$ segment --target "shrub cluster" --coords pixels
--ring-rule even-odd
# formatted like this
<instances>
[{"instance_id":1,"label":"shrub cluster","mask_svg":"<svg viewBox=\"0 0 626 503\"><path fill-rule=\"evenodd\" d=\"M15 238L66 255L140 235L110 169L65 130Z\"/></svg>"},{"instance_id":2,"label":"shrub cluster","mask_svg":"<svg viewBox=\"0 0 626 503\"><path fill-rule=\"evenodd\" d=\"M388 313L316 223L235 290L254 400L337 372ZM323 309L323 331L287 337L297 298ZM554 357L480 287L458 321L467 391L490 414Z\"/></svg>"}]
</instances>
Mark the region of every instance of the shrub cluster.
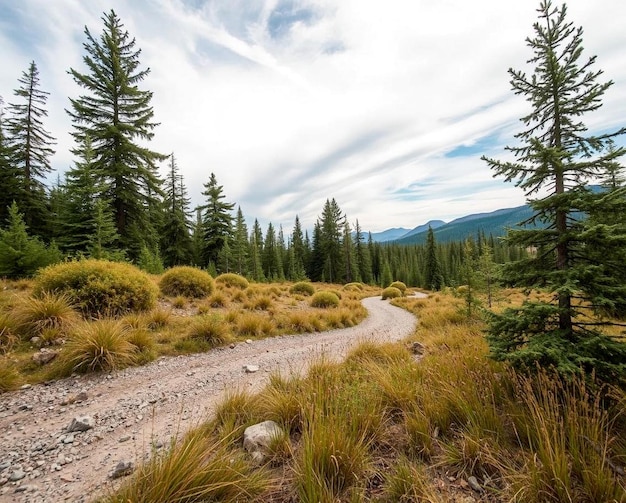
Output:
<instances>
[{"instance_id":1,"label":"shrub cluster","mask_svg":"<svg viewBox=\"0 0 626 503\"><path fill-rule=\"evenodd\" d=\"M327 291L320 291L315 293L312 297L311 302L311 306L321 308L333 307L337 307L341 301L335 292Z\"/></svg>"},{"instance_id":2,"label":"shrub cluster","mask_svg":"<svg viewBox=\"0 0 626 503\"><path fill-rule=\"evenodd\" d=\"M198 268L187 266L178 266L170 269L163 274L159 283L160 290L164 295L173 296L183 296L193 298L199 298L208 296L214 291L214 281L210 274Z\"/></svg>"},{"instance_id":3,"label":"shrub cluster","mask_svg":"<svg viewBox=\"0 0 626 503\"><path fill-rule=\"evenodd\" d=\"M53 265L42 270L36 278L34 292L37 297L47 292L67 296L73 306L85 316L92 317L101 317L102 315L115 316L137 311L145 311L154 307L158 292L148 275L130 264L89 259Z\"/></svg>"},{"instance_id":4,"label":"shrub cluster","mask_svg":"<svg viewBox=\"0 0 626 503\"><path fill-rule=\"evenodd\" d=\"M394 281L388 286L396 288L402 292L400 293L404 296L406 292L407 288L406 284L400 281Z\"/></svg>"},{"instance_id":5,"label":"shrub cluster","mask_svg":"<svg viewBox=\"0 0 626 503\"><path fill-rule=\"evenodd\" d=\"M223 285L227 287L232 287L242 289L246 289L249 285L248 280L244 277L240 275L233 273L225 273L216 277L215 280L218 283Z\"/></svg>"},{"instance_id":6,"label":"shrub cluster","mask_svg":"<svg viewBox=\"0 0 626 503\"><path fill-rule=\"evenodd\" d=\"M396 287L392 286L385 288L382 293L382 298L383 300L396 298L401 297L402 297L402 291Z\"/></svg>"},{"instance_id":7,"label":"shrub cluster","mask_svg":"<svg viewBox=\"0 0 626 503\"><path fill-rule=\"evenodd\" d=\"M291 286L289 290L290 294L300 294L309 296L314 294L315 290L314 286L309 282L298 282Z\"/></svg>"}]
</instances>

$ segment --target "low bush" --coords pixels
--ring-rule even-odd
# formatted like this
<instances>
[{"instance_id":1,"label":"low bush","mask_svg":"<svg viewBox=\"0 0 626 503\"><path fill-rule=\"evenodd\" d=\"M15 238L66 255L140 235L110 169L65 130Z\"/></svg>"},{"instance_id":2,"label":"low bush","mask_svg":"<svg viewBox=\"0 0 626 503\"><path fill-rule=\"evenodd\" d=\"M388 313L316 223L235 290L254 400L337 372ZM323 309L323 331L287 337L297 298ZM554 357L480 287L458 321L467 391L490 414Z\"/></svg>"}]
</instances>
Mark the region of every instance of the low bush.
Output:
<instances>
[{"instance_id":1,"label":"low bush","mask_svg":"<svg viewBox=\"0 0 626 503\"><path fill-rule=\"evenodd\" d=\"M352 283L348 283L343 286L343 289L347 291L363 291L363 284L358 282L350 282Z\"/></svg>"},{"instance_id":2,"label":"low bush","mask_svg":"<svg viewBox=\"0 0 626 503\"><path fill-rule=\"evenodd\" d=\"M159 282L160 289L163 294L169 296L185 296L191 298L201 298L210 295L214 289L214 281L210 274L198 268L187 266L178 266L170 269L164 273Z\"/></svg>"},{"instance_id":3,"label":"low bush","mask_svg":"<svg viewBox=\"0 0 626 503\"><path fill-rule=\"evenodd\" d=\"M65 295L71 304L86 317L116 316L136 311L147 311L155 306L157 294L157 289L147 274L129 264L89 259L49 266L41 271L36 279L34 289L35 296L42 296L46 293Z\"/></svg>"},{"instance_id":4,"label":"low bush","mask_svg":"<svg viewBox=\"0 0 626 503\"><path fill-rule=\"evenodd\" d=\"M223 317L216 315L203 315L192 322L187 333L187 337L191 339L203 341L212 347L218 346L227 342L230 340L230 336L228 324L224 322Z\"/></svg>"},{"instance_id":5,"label":"low bush","mask_svg":"<svg viewBox=\"0 0 626 503\"><path fill-rule=\"evenodd\" d=\"M91 322L85 322L75 327L60 357L61 373L107 371L123 368L136 362L137 347L128 340L131 330L128 325L119 320L107 319L102 319Z\"/></svg>"},{"instance_id":6,"label":"low bush","mask_svg":"<svg viewBox=\"0 0 626 503\"><path fill-rule=\"evenodd\" d=\"M66 294L56 295L45 292L39 297L32 297L27 299L15 308L13 314L18 325L18 329L21 335L27 338L41 335L44 331L51 330L56 330L60 333L66 330L74 323L79 320L78 313L72 308L70 297Z\"/></svg>"},{"instance_id":7,"label":"low bush","mask_svg":"<svg viewBox=\"0 0 626 503\"><path fill-rule=\"evenodd\" d=\"M311 302L311 307L323 308L336 307L339 305L340 301L339 297L334 292L328 291L320 291L315 293L312 297Z\"/></svg>"},{"instance_id":8,"label":"low bush","mask_svg":"<svg viewBox=\"0 0 626 503\"><path fill-rule=\"evenodd\" d=\"M292 294L299 294L309 296L313 295L315 292L315 287L309 282L298 282L290 287L289 292Z\"/></svg>"},{"instance_id":9,"label":"low bush","mask_svg":"<svg viewBox=\"0 0 626 503\"><path fill-rule=\"evenodd\" d=\"M248 288L249 284L248 280L244 277L240 275L233 273L225 273L216 277L215 281L223 286L237 288L242 290Z\"/></svg>"},{"instance_id":10,"label":"low bush","mask_svg":"<svg viewBox=\"0 0 626 503\"><path fill-rule=\"evenodd\" d=\"M402 293L400 289L393 287L389 287L385 288L382 293L382 300L391 299L402 297Z\"/></svg>"},{"instance_id":11,"label":"low bush","mask_svg":"<svg viewBox=\"0 0 626 503\"><path fill-rule=\"evenodd\" d=\"M396 288L401 291L402 295L405 295L407 288L406 284L400 281L394 281L388 286Z\"/></svg>"}]
</instances>

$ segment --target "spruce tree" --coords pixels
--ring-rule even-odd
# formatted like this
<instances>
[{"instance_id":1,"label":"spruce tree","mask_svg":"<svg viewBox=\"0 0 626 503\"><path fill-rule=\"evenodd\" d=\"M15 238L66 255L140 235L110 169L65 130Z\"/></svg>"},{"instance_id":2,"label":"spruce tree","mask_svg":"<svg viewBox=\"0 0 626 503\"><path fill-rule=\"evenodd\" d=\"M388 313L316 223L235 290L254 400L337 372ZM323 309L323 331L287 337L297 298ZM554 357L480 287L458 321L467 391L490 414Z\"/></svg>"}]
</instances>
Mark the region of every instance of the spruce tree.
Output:
<instances>
[{"instance_id":1,"label":"spruce tree","mask_svg":"<svg viewBox=\"0 0 626 503\"><path fill-rule=\"evenodd\" d=\"M88 93L71 100L71 109L67 111L73 122L73 136L79 145L83 145L86 135L91 138L94 154L93 166L98 182L104 184L104 197L112 205L115 223L122 247L127 250L131 259L136 259L144 246L154 247L153 241L156 233L150 213L160 202L161 190L156 163L167 157L148 148L147 144L153 137L157 123L153 122L152 92L139 89L139 84L149 73L150 69L140 69L140 50L135 48L136 42L125 29L119 17L112 10L102 16L104 28L99 38L95 38L86 26L84 32L87 40L83 45L85 52L83 59L86 69L84 73L74 69L68 70L75 82Z\"/></svg>"},{"instance_id":2,"label":"spruce tree","mask_svg":"<svg viewBox=\"0 0 626 503\"><path fill-rule=\"evenodd\" d=\"M522 188L529 197L543 190L547 195L529 200L535 214L527 223L542 222L546 228L530 228L509 232L509 243L536 249L537 253L530 257L505 266L504 278L526 288L542 287L552 294L554 301L525 302L523 306L492 315L488 337L494 358L506 359L523 368L533 369L537 365L554 367L564 376L583 370L612 381L626 379L626 345L601 331L602 324L610 322L599 317L601 308L626 300L626 285L615 284L613 277L623 277L624 263L613 259L614 253L626 246L626 234L623 227L612 227L603 222L594 222L588 215L601 215L600 209L607 203L605 194L592 191L585 184L597 177L604 177L608 166L626 152L624 148L610 149L610 138L626 132L626 127L614 133L596 136L590 135L583 118L600 107L602 96L613 82L598 82L603 71L592 69L596 58L582 59L582 28L576 28L566 18L566 6L554 7L549 0L543 0L538 10L540 19L534 24L534 37L526 40L534 55L528 62L535 66L530 77L523 71L509 70L513 92L525 97L532 110L521 119L526 129L516 135L518 145L506 148L516 157L514 161L486 160L494 171ZM601 248L602 254L592 253Z\"/></svg>"},{"instance_id":3,"label":"spruce tree","mask_svg":"<svg viewBox=\"0 0 626 503\"><path fill-rule=\"evenodd\" d=\"M189 211L190 202L186 190L182 176L179 172L174 153L170 157L167 174L164 184L164 196L163 221L160 234L160 248L164 266L169 267L177 265L191 264L193 260L192 238L190 234Z\"/></svg>"},{"instance_id":4,"label":"spruce tree","mask_svg":"<svg viewBox=\"0 0 626 503\"><path fill-rule=\"evenodd\" d=\"M323 259L322 266L322 275L323 281L331 282L341 282L345 279L344 260L344 253L342 248L343 234L343 228L346 220L345 216L340 209L335 199L330 200L326 200L319 222L321 232L319 245Z\"/></svg>"},{"instance_id":5,"label":"spruce tree","mask_svg":"<svg viewBox=\"0 0 626 503\"><path fill-rule=\"evenodd\" d=\"M4 102L0 96L0 228L7 222L9 214L9 210L13 201L18 201L20 197L20 174L19 169L14 166L10 158L10 150L7 139L5 135Z\"/></svg>"},{"instance_id":6,"label":"spruce tree","mask_svg":"<svg viewBox=\"0 0 626 503\"><path fill-rule=\"evenodd\" d=\"M263 248L262 261L264 276L271 281L276 281L284 279L283 263L279 245L277 239L275 230L272 223L270 222L267 229Z\"/></svg>"},{"instance_id":7,"label":"spruce tree","mask_svg":"<svg viewBox=\"0 0 626 503\"><path fill-rule=\"evenodd\" d=\"M202 206L203 252L203 264L207 266L212 263L217 266L219 254L225 243L230 238L232 231L232 217L231 212L234 207L234 203L227 203L222 200L226 198L223 193L223 187L219 185L214 173L211 173L209 181L204 184L205 190L202 194L207 197L206 204Z\"/></svg>"},{"instance_id":8,"label":"spruce tree","mask_svg":"<svg viewBox=\"0 0 626 503\"><path fill-rule=\"evenodd\" d=\"M290 279L295 281L306 278L306 271L305 266L307 262L307 246L303 234L298 214L295 218L294 228L292 234L290 250L290 264L292 277Z\"/></svg>"},{"instance_id":9,"label":"spruce tree","mask_svg":"<svg viewBox=\"0 0 626 503\"><path fill-rule=\"evenodd\" d=\"M432 290L437 291L442 289L444 285L444 279L438 255L438 252L433 229L429 226L427 235L425 265L425 273L424 275L426 284L425 287Z\"/></svg>"},{"instance_id":10,"label":"spruce tree","mask_svg":"<svg viewBox=\"0 0 626 503\"><path fill-rule=\"evenodd\" d=\"M19 191L16 200L23 213L26 225L37 235L47 236L49 231L47 196L44 179L52 170L50 158L55 152L52 147L55 143L55 139L44 127L43 122L48 113L45 107L49 93L40 89L38 68L33 60L18 82L22 85L13 92L19 101L15 103L10 103L7 109L8 115L6 132L9 148L9 158L12 165L16 169L19 182Z\"/></svg>"},{"instance_id":11,"label":"spruce tree","mask_svg":"<svg viewBox=\"0 0 626 503\"><path fill-rule=\"evenodd\" d=\"M238 208L235 223L232 248L233 264L233 270L237 273L244 276L248 275L248 265L249 249L248 232L246 223L240 206Z\"/></svg>"},{"instance_id":12,"label":"spruce tree","mask_svg":"<svg viewBox=\"0 0 626 503\"><path fill-rule=\"evenodd\" d=\"M253 229L251 233L250 240L249 263L249 274L254 281L260 282L265 280L265 276L263 270L261 258L261 254L263 249L263 239L261 227L257 219L255 219Z\"/></svg>"},{"instance_id":13,"label":"spruce tree","mask_svg":"<svg viewBox=\"0 0 626 503\"><path fill-rule=\"evenodd\" d=\"M22 215L19 211L17 204L13 202L9 209L9 216L6 229L0 229L0 276L14 279L34 275L38 268L60 261L61 257L55 246L46 247L44 243L36 237L30 236Z\"/></svg>"},{"instance_id":14,"label":"spruce tree","mask_svg":"<svg viewBox=\"0 0 626 503\"><path fill-rule=\"evenodd\" d=\"M358 219L355 225L355 252L359 273L360 281L370 285L373 281L372 265L369 247L364 242L364 238Z\"/></svg>"}]
</instances>

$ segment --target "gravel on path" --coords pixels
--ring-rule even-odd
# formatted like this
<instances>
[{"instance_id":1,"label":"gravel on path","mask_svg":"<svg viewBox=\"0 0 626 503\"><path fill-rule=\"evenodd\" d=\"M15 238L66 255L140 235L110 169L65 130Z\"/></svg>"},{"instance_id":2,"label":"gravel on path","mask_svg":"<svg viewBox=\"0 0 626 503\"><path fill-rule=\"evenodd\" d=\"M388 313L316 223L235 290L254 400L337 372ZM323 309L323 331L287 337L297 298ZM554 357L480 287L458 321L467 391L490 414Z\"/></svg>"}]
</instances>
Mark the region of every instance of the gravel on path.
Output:
<instances>
[{"instance_id":1,"label":"gravel on path","mask_svg":"<svg viewBox=\"0 0 626 503\"><path fill-rule=\"evenodd\" d=\"M367 318L356 327L311 334L282 336L250 341L200 354L161 358L147 365L106 374L77 376L0 395L0 502L87 502L119 482L109 478L119 463L140 462L152 448L166 446L173 436L183 432L210 416L225 391L236 389L260 390L266 383L270 374L276 371L286 374L305 371L308 364L319 355L340 359L358 342L365 340L381 342L401 340L413 333L417 322L413 315L375 296L362 301L368 312ZM85 418L85 424L79 422L70 427L75 418Z\"/></svg>"}]
</instances>

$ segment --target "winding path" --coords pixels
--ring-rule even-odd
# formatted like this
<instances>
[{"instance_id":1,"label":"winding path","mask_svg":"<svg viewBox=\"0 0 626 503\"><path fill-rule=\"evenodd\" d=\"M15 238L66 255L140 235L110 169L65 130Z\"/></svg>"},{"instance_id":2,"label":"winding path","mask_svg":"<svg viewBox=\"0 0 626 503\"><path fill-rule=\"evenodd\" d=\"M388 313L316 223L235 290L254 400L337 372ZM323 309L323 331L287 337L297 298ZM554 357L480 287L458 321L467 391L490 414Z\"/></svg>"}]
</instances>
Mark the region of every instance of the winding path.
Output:
<instances>
[{"instance_id":1,"label":"winding path","mask_svg":"<svg viewBox=\"0 0 626 503\"><path fill-rule=\"evenodd\" d=\"M369 315L359 326L320 333L274 337L240 344L232 348L222 348L198 355L161 358L147 365L104 375L80 376L0 395L0 485L0 502L86 502L111 485L109 475L119 461L136 461L148 451L151 444L165 445L171 437L208 417L225 390L241 388L256 390L263 386L271 372L279 371L285 374L303 371L316 355L324 354L333 358L343 358L353 345L362 340L388 341L401 340L413 333L417 321L413 315L375 296L362 301ZM95 421L94 429L69 435L64 430L76 416L91 416ZM260 371L251 373L244 372L244 365L257 365ZM22 476L19 481L10 480Z\"/></svg>"}]
</instances>

